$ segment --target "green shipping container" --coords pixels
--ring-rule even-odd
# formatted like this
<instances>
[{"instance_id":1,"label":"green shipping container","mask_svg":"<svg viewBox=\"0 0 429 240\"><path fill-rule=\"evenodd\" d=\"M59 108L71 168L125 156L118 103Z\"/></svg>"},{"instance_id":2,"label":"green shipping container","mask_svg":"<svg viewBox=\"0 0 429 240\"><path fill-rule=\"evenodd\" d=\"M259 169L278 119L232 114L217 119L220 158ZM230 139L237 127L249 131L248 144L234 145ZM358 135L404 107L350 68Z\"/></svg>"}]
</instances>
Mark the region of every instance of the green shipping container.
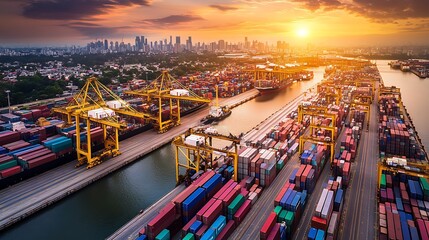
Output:
<instances>
[{"instance_id":1,"label":"green shipping container","mask_svg":"<svg viewBox=\"0 0 429 240\"><path fill-rule=\"evenodd\" d=\"M245 199L243 195L239 194L228 207L228 214L230 215L234 215L241 205L244 203Z\"/></svg>"},{"instance_id":2,"label":"green shipping container","mask_svg":"<svg viewBox=\"0 0 429 240\"><path fill-rule=\"evenodd\" d=\"M420 177L420 181L424 194L424 196L429 196L429 184L427 179L422 177Z\"/></svg>"},{"instance_id":3,"label":"green shipping container","mask_svg":"<svg viewBox=\"0 0 429 240\"><path fill-rule=\"evenodd\" d=\"M281 211L282 211L282 207L281 206L277 206L274 208L274 212L275 212L278 217Z\"/></svg>"},{"instance_id":4,"label":"green shipping container","mask_svg":"<svg viewBox=\"0 0 429 240\"><path fill-rule=\"evenodd\" d=\"M167 229L165 229L161 231L155 238L157 240L170 240L170 231Z\"/></svg>"},{"instance_id":5,"label":"green shipping container","mask_svg":"<svg viewBox=\"0 0 429 240\"><path fill-rule=\"evenodd\" d=\"M285 217L285 219L287 226L291 226L293 222L294 218L294 212L288 211Z\"/></svg>"},{"instance_id":6,"label":"green shipping container","mask_svg":"<svg viewBox=\"0 0 429 240\"><path fill-rule=\"evenodd\" d=\"M384 189L386 188L386 178L385 174L382 174L381 177L380 183L380 187Z\"/></svg>"},{"instance_id":7,"label":"green shipping container","mask_svg":"<svg viewBox=\"0 0 429 240\"><path fill-rule=\"evenodd\" d=\"M188 233L183 239L184 240L195 240L195 238L193 234L192 233Z\"/></svg>"},{"instance_id":8,"label":"green shipping container","mask_svg":"<svg viewBox=\"0 0 429 240\"><path fill-rule=\"evenodd\" d=\"M279 218L278 218L280 223L285 221L286 216L288 211L286 210L282 210L280 213Z\"/></svg>"},{"instance_id":9,"label":"green shipping container","mask_svg":"<svg viewBox=\"0 0 429 240\"><path fill-rule=\"evenodd\" d=\"M16 160L13 160L0 164L0 171L16 166L17 166L17 162Z\"/></svg>"},{"instance_id":10,"label":"green shipping container","mask_svg":"<svg viewBox=\"0 0 429 240\"><path fill-rule=\"evenodd\" d=\"M275 169L280 170L284 167L284 163L283 159L281 159L277 162L276 167L277 168Z\"/></svg>"}]
</instances>

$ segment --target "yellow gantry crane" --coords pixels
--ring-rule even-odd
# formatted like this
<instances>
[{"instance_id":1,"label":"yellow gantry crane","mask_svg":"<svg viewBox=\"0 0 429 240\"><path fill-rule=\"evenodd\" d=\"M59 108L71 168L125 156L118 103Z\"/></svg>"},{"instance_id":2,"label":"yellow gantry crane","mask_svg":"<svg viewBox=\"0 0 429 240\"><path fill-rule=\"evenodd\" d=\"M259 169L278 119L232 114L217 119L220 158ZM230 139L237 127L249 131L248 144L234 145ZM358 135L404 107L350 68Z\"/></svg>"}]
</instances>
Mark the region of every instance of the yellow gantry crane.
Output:
<instances>
[{"instance_id":1,"label":"yellow gantry crane","mask_svg":"<svg viewBox=\"0 0 429 240\"><path fill-rule=\"evenodd\" d=\"M209 164L212 165L214 155L222 155L227 158L230 157L233 159L234 171L234 181L238 181L238 146L240 143L240 138L231 135L227 136L220 134L215 131L209 131L202 129L190 129L184 134L173 139L173 144L175 148L176 176L176 181L179 182L180 176L180 168L184 168L187 170L193 169L197 172L201 170L200 165L204 161L204 170L207 171ZM213 139L228 141L231 144L229 148L218 148L213 146ZM185 158L185 164L179 160L181 156Z\"/></svg>"},{"instance_id":2,"label":"yellow gantry crane","mask_svg":"<svg viewBox=\"0 0 429 240\"><path fill-rule=\"evenodd\" d=\"M325 106L304 106L303 107L301 103L298 107L298 122L301 123L305 114L311 117L309 128L310 128L310 136L300 136L299 149L299 154L302 154L304 151L304 146L305 142L308 142L317 144L321 144L327 146L331 153L330 156L330 162L332 163L334 156L334 151L336 136L336 131L335 127L336 119L336 115L334 114L328 113L328 108ZM312 137L313 131L318 129L322 129L331 131L331 135L330 139L320 139ZM315 123L315 119L320 117L321 118L328 118L332 119L331 126L325 126Z\"/></svg>"},{"instance_id":3,"label":"yellow gantry crane","mask_svg":"<svg viewBox=\"0 0 429 240\"><path fill-rule=\"evenodd\" d=\"M170 128L180 124L181 119L180 112L180 100L204 103L210 103L210 99L203 98L194 93L171 76L167 71L163 71L159 77L153 81L144 89L132 91L126 91L123 93L140 97L148 101L157 100L158 106L158 112L157 116L151 115L151 119L155 122L157 128L160 133L166 132ZM169 119L165 120L162 117L162 111L163 101L169 101Z\"/></svg>"},{"instance_id":4,"label":"yellow gantry crane","mask_svg":"<svg viewBox=\"0 0 429 240\"><path fill-rule=\"evenodd\" d=\"M125 121L121 121L117 113L144 119L149 118L150 116L139 112L134 109L126 102L120 98L108 88L102 84L94 77L89 77L80 91L73 98L66 107L58 108L52 110L65 116L68 125L73 124L73 119L76 126L76 149L78 162L77 166L87 163L87 167L90 168L100 163L105 157L113 157L119 155L119 131L127 128ZM99 155L92 153L91 130L91 124L102 126L103 132L104 148ZM86 146L83 146L80 138L81 132L85 131L81 127L81 121L86 125ZM111 100L106 102L105 98Z\"/></svg>"}]
</instances>

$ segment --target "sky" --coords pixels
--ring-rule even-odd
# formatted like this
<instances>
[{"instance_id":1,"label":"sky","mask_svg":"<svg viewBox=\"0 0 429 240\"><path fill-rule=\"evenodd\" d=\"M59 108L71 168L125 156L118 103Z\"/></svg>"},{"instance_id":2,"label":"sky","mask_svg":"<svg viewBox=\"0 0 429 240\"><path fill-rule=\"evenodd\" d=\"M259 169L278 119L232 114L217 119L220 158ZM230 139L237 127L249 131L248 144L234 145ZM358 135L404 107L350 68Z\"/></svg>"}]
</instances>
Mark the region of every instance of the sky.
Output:
<instances>
[{"instance_id":1,"label":"sky","mask_svg":"<svg viewBox=\"0 0 429 240\"><path fill-rule=\"evenodd\" d=\"M292 45L309 44L317 46L364 46L429 45L429 0L289 0L285 1L275 0L160 0L0 0L0 46L47 46L84 45L88 42L103 39L134 42L135 36L142 35L154 41L177 36L181 36L183 44L185 38L192 36L193 42L213 42L221 39L233 43L244 42L244 36L251 40L273 43L279 40L287 42Z\"/></svg>"}]
</instances>

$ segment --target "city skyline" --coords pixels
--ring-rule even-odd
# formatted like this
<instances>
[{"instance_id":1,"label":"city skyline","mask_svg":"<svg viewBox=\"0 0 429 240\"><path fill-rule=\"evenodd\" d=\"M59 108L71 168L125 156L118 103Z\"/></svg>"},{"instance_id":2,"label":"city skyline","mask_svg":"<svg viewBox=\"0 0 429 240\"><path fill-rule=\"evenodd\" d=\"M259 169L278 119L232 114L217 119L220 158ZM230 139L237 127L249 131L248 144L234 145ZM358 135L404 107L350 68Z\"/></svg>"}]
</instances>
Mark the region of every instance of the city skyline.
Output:
<instances>
[{"instance_id":1,"label":"city skyline","mask_svg":"<svg viewBox=\"0 0 429 240\"><path fill-rule=\"evenodd\" d=\"M274 0L264 1L260 0L184 1L177 2L169 0L43 0L36 1L22 0L0 2L0 30L2 34L0 46L44 46L85 45L88 41L111 39L134 44L136 34L147 36L153 41L164 39L170 36L181 36L183 45L188 36L192 36L195 42L212 42L221 39L230 42L242 42L245 35L251 40L274 43L279 40L288 42L292 45L302 45L309 44L325 46L404 45L427 45L429 37L429 3L425 0L405 1L395 0L391 1L385 0L374 2L367 0L296 0L284 1Z\"/></svg>"}]
</instances>

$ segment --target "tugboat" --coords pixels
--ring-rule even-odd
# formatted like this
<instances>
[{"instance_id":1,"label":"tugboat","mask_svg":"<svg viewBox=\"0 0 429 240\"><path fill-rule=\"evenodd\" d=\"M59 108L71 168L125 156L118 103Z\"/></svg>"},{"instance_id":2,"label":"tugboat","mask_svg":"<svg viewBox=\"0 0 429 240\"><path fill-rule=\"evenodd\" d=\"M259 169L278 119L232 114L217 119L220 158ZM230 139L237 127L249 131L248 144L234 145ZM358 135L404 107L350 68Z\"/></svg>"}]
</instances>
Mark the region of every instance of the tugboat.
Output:
<instances>
[{"instance_id":1,"label":"tugboat","mask_svg":"<svg viewBox=\"0 0 429 240\"><path fill-rule=\"evenodd\" d=\"M210 124L216 121L217 122L221 121L222 120L231 115L232 111L226 106L222 106L220 107L218 103L218 88L216 85L216 104L215 106L211 106L209 111L209 115L200 120L202 124Z\"/></svg>"}]
</instances>

